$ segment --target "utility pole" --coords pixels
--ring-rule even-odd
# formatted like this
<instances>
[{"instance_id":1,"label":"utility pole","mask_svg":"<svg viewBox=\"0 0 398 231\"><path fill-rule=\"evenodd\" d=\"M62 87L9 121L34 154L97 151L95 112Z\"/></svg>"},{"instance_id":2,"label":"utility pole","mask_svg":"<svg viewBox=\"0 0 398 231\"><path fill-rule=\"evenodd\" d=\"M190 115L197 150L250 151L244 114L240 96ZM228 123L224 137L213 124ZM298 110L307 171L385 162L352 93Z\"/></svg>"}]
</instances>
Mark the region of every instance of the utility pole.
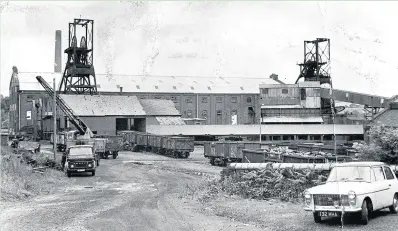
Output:
<instances>
[{"instance_id":1,"label":"utility pole","mask_svg":"<svg viewBox=\"0 0 398 231\"><path fill-rule=\"evenodd\" d=\"M259 141L262 142L262 133L261 129L262 123L262 119L260 115L260 132Z\"/></svg>"},{"instance_id":2,"label":"utility pole","mask_svg":"<svg viewBox=\"0 0 398 231\"><path fill-rule=\"evenodd\" d=\"M56 107L56 89L55 78L54 76L53 81L54 96L53 99L53 132L53 145L54 157L54 161L56 161L56 154L57 148L56 150L57 144L57 138L56 134L57 124Z\"/></svg>"}]
</instances>

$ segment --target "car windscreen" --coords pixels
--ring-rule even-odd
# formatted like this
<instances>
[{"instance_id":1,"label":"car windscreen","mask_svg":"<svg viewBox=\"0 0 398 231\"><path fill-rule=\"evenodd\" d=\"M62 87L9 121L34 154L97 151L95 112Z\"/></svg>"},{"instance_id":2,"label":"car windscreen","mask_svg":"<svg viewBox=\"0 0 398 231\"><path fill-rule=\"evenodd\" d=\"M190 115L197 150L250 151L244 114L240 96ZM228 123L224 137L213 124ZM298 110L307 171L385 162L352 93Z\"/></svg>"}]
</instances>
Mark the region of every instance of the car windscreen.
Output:
<instances>
[{"instance_id":1,"label":"car windscreen","mask_svg":"<svg viewBox=\"0 0 398 231\"><path fill-rule=\"evenodd\" d=\"M92 153L92 148L90 147L82 147L78 148L70 148L69 153L69 154L73 156L74 155L91 155Z\"/></svg>"},{"instance_id":2,"label":"car windscreen","mask_svg":"<svg viewBox=\"0 0 398 231\"><path fill-rule=\"evenodd\" d=\"M371 182L371 169L370 167L362 166L339 166L333 168L330 173L327 181L329 182L342 181L346 182L347 181L368 182Z\"/></svg>"}]
</instances>

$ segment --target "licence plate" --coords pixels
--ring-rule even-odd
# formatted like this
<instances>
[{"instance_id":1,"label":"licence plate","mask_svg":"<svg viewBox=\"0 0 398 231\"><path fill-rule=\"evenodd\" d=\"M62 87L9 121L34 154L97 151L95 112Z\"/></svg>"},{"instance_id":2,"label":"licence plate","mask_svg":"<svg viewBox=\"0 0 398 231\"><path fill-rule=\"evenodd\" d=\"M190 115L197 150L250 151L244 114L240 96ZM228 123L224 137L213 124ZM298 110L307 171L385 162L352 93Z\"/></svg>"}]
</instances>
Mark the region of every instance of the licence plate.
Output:
<instances>
[{"instance_id":1,"label":"licence plate","mask_svg":"<svg viewBox=\"0 0 398 231\"><path fill-rule=\"evenodd\" d=\"M327 212L321 211L323 212L319 212L319 216L322 217L337 217L340 215L336 212Z\"/></svg>"},{"instance_id":2,"label":"licence plate","mask_svg":"<svg viewBox=\"0 0 398 231\"><path fill-rule=\"evenodd\" d=\"M84 169L79 169L76 171L80 172L84 172L86 170Z\"/></svg>"}]
</instances>

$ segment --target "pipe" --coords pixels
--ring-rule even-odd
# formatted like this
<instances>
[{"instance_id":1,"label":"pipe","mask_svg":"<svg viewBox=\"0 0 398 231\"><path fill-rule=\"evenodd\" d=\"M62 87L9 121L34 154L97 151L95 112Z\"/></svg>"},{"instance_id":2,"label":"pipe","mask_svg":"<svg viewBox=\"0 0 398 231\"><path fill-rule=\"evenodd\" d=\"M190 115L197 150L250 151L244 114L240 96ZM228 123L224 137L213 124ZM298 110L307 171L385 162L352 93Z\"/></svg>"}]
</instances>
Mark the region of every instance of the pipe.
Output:
<instances>
[{"instance_id":1,"label":"pipe","mask_svg":"<svg viewBox=\"0 0 398 231\"><path fill-rule=\"evenodd\" d=\"M289 168L296 169L300 169L321 170L328 171L330 170L334 167L335 163L320 164L300 163L232 163L227 166L228 169L235 170L256 170L269 168L280 169ZM398 165L390 165L390 166L394 172L398 173Z\"/></svg>"}]
</instances>

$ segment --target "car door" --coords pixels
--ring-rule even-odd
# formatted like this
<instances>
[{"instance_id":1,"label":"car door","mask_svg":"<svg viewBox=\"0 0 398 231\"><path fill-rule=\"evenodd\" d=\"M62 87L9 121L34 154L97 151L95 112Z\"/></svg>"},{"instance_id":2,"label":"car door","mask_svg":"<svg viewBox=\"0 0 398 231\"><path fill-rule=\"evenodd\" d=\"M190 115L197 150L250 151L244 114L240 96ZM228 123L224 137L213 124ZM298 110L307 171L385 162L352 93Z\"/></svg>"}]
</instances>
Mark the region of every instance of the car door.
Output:
<instances>
[{"instance_id":1,"label":"car door","mask_svg":"<svg viewBox=\"0 0 398 231\"><path fill-rule=\"evenodd\" d=\"M393 201L393 198L396 191L397 183L397 179L395 178L393 173L390 167L386 166L383 167L383 168L386 178L387 183L388 181L388 195L386 195L386 200L387 206L392 205Z\"/></svg>"},{"instance_id":2,"label":"car door","mask_svg":"<svg viewBox=\"0 0 398 231\"><path fill-rule=\"evenodd\" d=\"M387 206L391 200L389 196L389 188L388 184L389 184L385 177L385 175L382 166L378 166L373 168L375 175L375 189L377 201L377 209L383 208Z\"/></svg>"}]
</instances>

